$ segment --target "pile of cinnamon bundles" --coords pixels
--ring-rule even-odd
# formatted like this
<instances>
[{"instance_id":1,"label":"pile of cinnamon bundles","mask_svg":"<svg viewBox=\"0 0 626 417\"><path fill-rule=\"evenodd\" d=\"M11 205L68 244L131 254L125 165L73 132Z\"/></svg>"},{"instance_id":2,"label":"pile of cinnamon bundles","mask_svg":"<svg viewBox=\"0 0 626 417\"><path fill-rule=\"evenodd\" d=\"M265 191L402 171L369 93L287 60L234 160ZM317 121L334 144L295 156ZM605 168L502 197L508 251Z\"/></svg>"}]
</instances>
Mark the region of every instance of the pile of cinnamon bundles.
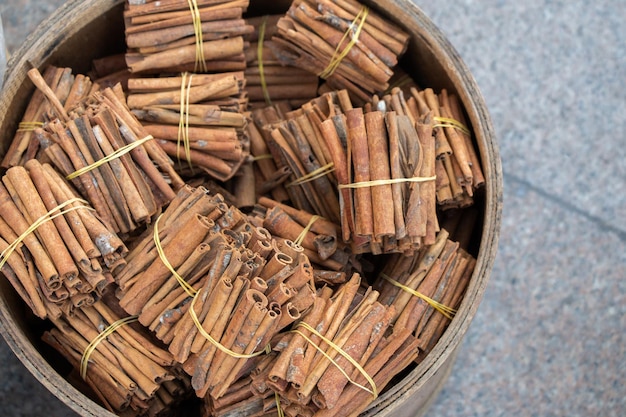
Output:
<instances>
[{"instance_id":1,"label":"pile of cinnamon bundles","mask_svg":"<svg viewBox=\"0 0 626 417\"><path fill-rule=\"evenodd\" d=\"M247 106L247 97L244 91L245 81L242 72L213 74L185 74L175 77L141 78L132 78L128 80L128 90L127 103L133 114L143 123L145 131L152 135L167 154L176 161L176 169L182 175L188 177L203 172L220 181L226 181L233 177L249 154L249 143L245 129L246 119L243 113Z\"/></svg>"},{"instance_id":2,"label":"pile of cinnamon bundles","mask_svg":"<svg viewBox=\"0 0 626 417\"><path fill-rule=\"evenodd\" d=\"M121 239L99 219L86 201L79 199L66 181L48 164L41 165L36 159L27 162L25 167L18 166L10 168L3 177L0 186L0 249L2 253L2 272L9 280L19 295L39 318L58 318L64 313L70 315L77 309L94 304L103 294L107 286L113 282L113 274L125 264L124 258L128 251Z\"/></svg>"},{"instance_id":3,"label":"pile of cinnamon bundles","mask_svg":"<svg viewBox=\"0 0 626 417\"><path fill-rule=\"evenodd\" d=\"M189 381L173 366L175 362L169 353L152 340L151 335L143 328L132 325L133 319L120 311L114 298L108 296L105 303L104 299L88 307L79 310L72 316L65 315L60 318L52 320L54 327L43 334L43 340L64 356L66 360L80 370L80 378L86 382L108 410L115 413L126 413L130 412L134 415L158 416L170 411L172 407L189 395ZM105 338L100 337L104 329L120 324Z\"/></svg>"},{"instance_id":4,"label":"pile of cinnamon bundles","mask_svg":"<svg viewBox=\"0 0 626 417\"><path fill-rule=\"evenodd\" d=\"M239 71L245 69L244 41L243 36L253 31L241 16L249 4L249 0L195 0L191 1L171 0L160 0L137 3L129 0L124 11L126 41L128 49L125 62L132 73L145 72L155 73L198 72L214 72Z\"/></svg>"},{"instance_id":5,"label":"pile of cinnamon bundles","mask_svg":"<svg viewBox=\"0 0 626 417\"><path fill-rule=\"evenodd\" d=\"M398 61L398 57L404 53L408 44L408 34L391 22L381 17L374 11L354 0L295 0L284 17L277 22L278 34L273 38L276 57L284 64L304 69L326 80L326 88L333 90L347 89L355 102L361 104L369 101L372 94L385 91L388 87L388 82Z\"/></svg>"},{"instance_id":6,"label":"pile of cinnamon bundles","mask_svg":"<svg viewBox=\"0 0 626 417\"><path fill-rule=\"evenodd\" d=\"M73 74L70 69L50 67L42 75L34 68L28 74L36 89L1 166L7 170L0 185L0 269L36 316L52 320L44 339L74 366L104 406L122 416L169 415L188 394L203 404L205 416L357 416L405 369L418 363L432 350L459 308L474 269L480 207L471 207L485 181L463 108L454 93L419 88L408 75L394 69L410 37L394 24L355 0L294 0L286 14L244 18L250 0L128 0L124 13L127 52L93 62L93 78Z\"/></svg>"},{"instance_id":7,"label":"pile of cinnamon bundles","mask_svg":"<svg viewBox=\"0 0 626 417\"><path fill-rule=\"evenodd\" d=\"M244 37L249 44L245 51L246 59L245 75L250 103L250 109L261 108L282 101L286 101L290 107L298 107L316 97L319 82L317 75L303 69L291 66L283 66L273 53L274 44L272 38L277 32L277 24L282 15L267 15L245 19L247 23L254 27L254 32Z\"/></svg>"}]
</instances>

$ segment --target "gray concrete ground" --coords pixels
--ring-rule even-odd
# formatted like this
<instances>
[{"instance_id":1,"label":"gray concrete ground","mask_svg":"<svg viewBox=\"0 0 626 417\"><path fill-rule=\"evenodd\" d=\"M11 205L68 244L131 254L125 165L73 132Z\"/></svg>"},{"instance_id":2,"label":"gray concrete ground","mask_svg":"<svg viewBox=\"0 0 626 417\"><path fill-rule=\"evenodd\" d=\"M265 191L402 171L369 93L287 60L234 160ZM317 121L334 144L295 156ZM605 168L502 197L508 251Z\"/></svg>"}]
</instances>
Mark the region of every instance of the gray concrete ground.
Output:
<instances>
[{"instance_id":1,"label":"gray concrete ground","mask_svg":"<svg viewBox=\"0 0 626 417\"><path fill-rule=\"evenodd\" d=\"M415 0L446 34L470 68L485 96L500 143L504 170L505 210L498 257L484 301L469 331L449 381L428 415L449 417L486 416L622 416L626 411L626 93L626 8L622 0L581 1L529 0L524 2L500 0L442 0L427 3ZM72 414L27 373L4 343L0 341L0 404L5 416L47 415L51 417ZM63 1L0 0L8 48L13 51L35 25Z\"/></svg>"}]
</instances>

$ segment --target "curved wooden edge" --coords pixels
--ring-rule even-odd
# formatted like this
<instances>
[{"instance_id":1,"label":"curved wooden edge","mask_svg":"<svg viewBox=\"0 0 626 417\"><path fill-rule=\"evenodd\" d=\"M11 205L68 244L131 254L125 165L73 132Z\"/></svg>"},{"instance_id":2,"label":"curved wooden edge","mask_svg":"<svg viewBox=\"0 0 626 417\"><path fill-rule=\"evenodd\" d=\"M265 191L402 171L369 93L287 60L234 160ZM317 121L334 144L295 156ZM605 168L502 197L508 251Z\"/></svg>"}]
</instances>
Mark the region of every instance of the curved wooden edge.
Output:
<instances>
[{"instance_id":1,"label":"curved wooden edge","mask_svg":"<svg viewBox=\"0 0 626 417\"><path fill-rule=\"evenodd\" d=\"M0 95L0 129L6 130L9 125L16 125L16 110L12 108L13 103L20 100L20 96L29 96L34 87L28 91L23 87L27 78L26 72L33 67L40 67L51 58L65 39L75 34L103 13L124 2L124 0L99 0L95 2L80 0L69 0L38 26L12 56L7 65L3 89ZM5 294L0 293L0 332L13 352L35 378L41 382L49 391L82 417L115 417L115 415L97 404L62 378L34 347L14 318L14 313L8 310Z\"/></svg>"},{"instance_id":2,"label":"curved wooden edge","mask_svg":"<svg viewBox=\"0 0 626 417\"><path fill-rule=\"evenodd\" d=\"M451 370L460 346L481 302L492 271L496 255L501 225L503 198L503 177L499 149L493 125L483 97L475 80L457 52L440 30L411 0L398 0L385 9L387 16L403 16L402 22L407 30L425 44L437 58L454 86L467 112L475 134L486 179L486 188L483 229L476 266L466 293L455 317L435 347L424 360L400 383L394 386L370 406L364 415L369 416L414 416L416 412L425 413L425 408L407 410L405 399L411 398L411 402L418 403L424 391L431 391L433 396L438 393L437 387L443 386Z\"/></svg>"}]
</instances>

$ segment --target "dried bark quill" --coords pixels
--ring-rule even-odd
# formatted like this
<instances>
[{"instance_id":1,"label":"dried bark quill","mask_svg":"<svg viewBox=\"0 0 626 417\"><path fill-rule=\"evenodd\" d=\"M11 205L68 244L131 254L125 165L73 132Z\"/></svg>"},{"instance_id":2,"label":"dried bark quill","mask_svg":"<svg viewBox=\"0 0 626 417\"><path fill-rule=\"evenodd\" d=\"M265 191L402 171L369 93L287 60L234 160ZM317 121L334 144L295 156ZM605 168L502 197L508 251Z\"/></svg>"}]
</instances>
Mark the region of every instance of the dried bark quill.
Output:
<instances>
[{"instance_id":1,"label":"dried bark quill","mask_svg":"<svg viewBox=\"0 0 626 417\"><path fill-rule=\"evenodd\" d=\"M453 91L422 88L396 66L410 40L403 28L355 0L295 0L284 14L248 17L249 0L128 0L123 13L127 52L95 60L91 77L53 66L27 72L35 90L0 165L5 170L0 185L0 269L35 317L50 320L42 339L63 356L99 403L120 416L186 415L188 403L201 403L203 416L357 416L384 392L398 374L420 362L432 351L461 305L476 266L475 244L485 177L462 103Z\"/></svg>"}]
</instances>

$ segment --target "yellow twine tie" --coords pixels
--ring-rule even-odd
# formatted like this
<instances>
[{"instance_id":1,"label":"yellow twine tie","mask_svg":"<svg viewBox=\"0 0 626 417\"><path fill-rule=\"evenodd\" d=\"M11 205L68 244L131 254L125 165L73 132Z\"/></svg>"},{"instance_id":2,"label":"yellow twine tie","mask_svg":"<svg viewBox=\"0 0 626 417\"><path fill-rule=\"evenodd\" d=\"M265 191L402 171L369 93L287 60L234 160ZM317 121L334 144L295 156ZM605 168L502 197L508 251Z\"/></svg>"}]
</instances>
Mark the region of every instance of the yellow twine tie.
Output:
<instances>
[{"instance_id":1,"label":"yellow twine tie","mask_svg":"<svg viewBox=\"0 0 626 417\"><path fill-rule=\"evenodd\" d=\"M138 321L138 316L129 316L113 323L108 327L93 340L90 343L85 350L82 356L80 364L80 374L83 380L87 379L86 378L87 370L90 357L95 350L99 343L105 340L108 336L112 334L116 331L121 327L130 323Z\"/></svg>"},{"instance_id":2,"label":"yellow twine tie","mask_svg":"<svg viewBox=\"0 0 626 417\"><path fill-rule=\"evenodd\" d=\"M189 118L190 96L190 91L192 83L193 74L189 74L186 72L182 74L181 87L180 112L179 124L177 142L177 159L180 166L180 147L181 137L182 135L183 146L185 151L185 155L190 169L193 171L191 159L191 150L189 136Z\"/></svg>"},{"instance_id":3,"label":"yellow twine tie","mask_svg":"<svg viewBox=\"0 0 626 417\"><path fill-rule=\"evenodd\" d=\"M298 236L294 241L294 244L301 246L304 239L316 221L322 217L318 215L313 215L307 225Z\"/></svg>"},{"instance_id":4,"label":"yellow twine tie","mask_svg":"<svg viewBox=\"0 0 626 417\"><path fill-rule=\"evenodd\" d=\"M275 399L277 407L277 413L278 417L284 417L285 415L283 410L281 406L280 399L278 392L275 392Z\"/></svg>"},{"instance_id":5,"label":"yellow twine tie","mask_svg":"<svg viewBox=\"0 0 626 417\"><path fill-rule=\"evenodd\" d=\"M195 35L196 45L196 52L194 72L198 72L200 70L203 72L207 72L207 68L204 54L203 43L203 36L202 23L200 14L196 0L188 0L189 7L192 15Z\"/></svg>"},{"instance_id":6,"label":"yellow twine tie","mask_svg":"<svg viewBox=\"0 0 626 417\"><path fill-rule=\"evenodd\" d=\"M386 280L392 284L409 293L423 300L442 314L448 319L452 319L456 313L456 310L450 307L446 306L415 290L409 287L404 285L383 273L381 273L381 277Z\"/></svg>"},{"instance_id":7,"label":"yellow twine tie","mask_svg":"<svg viewBox=\"0 0 626 417\"><path fill-rule=\"evenodd\" d=\"M332 163L327 164L289 183L285 186L289 187L297 185L301 185L315 180L320 178L334 171L334 163L330 162Z\"/></svg>"},{"instance_id":8,"label":"yellow twine tie","mask_svg":"<svg viewBox=\"0 0 626 417\"><path fill-rule=\"evenodd\" d=\"M296 329L291 331L300 335L331 362L344 376L349 382L361 389L372 394L375 400L378 396L378 390L374 380L370 377L362 366L353 358L331 341L326 338L311 326L305 322L301 322L295 327L302 327L319 337L323 341L329 346L346 359L363 375L372 388L371 390L364 386L357 383L349 377L345 371L338 365L336 361L332 358L308 337L298 330Z\"/></svg>"},{"instance_id":9,"label":"yellow twine tie","mask_svg":"<svg viewBox=\"0 0 626 417\"><path fill-rule=\"evenodd\" d=\"M195 303L200 293L199 291L193 298L189 309L189 313L199 333L219 350L232 357L240 359L247 359L256 357L264 353L268 355L271 351L271 346L268 344L261 350L251 354L243 354L235 352L227 348L214 339L202 326L195 312Z\"/></svg>"},{"instance_id":10,"label":"yellow twine tie","mask_svg":"<svg viewBox=\"0 0 626 417\"><path fill-rule=\"evenodd\" d=\"M267 86L264 72L263 51L263 46L268 16L266 15L263 19L261 24L259 28L259 36L257 48L257 56L260 79L261 84L264 98L267 105L271 107L272 103Z\"/></svg>"},{"instance_id":11,"label":"yellow twine tie","mask_svg":"<svg viewBox=\"0 0 626 417\"><path fill-rule=\"evenodd\" d=\"M198 292L177 273L165 255L159 236L158 222L161 218L162 214L161 214L154 223L153 238L158 254L163 264L165 265L188 295L192 297L196 296Z\"/></svg>"},{"instance_id":12,"label":"yellow twine tie","mask_svg":"<svg viewBox=\"0 0 626 417\"><path fill-rule=\"evenodd\" d=\"M33 131L37 128L39 127L43 127L44 123L42 122L20 122L18 126L17 132L28 132Z\"/></svg>"},{"instance_id":13,"label":"yellow twine tie","mask_svg":"<svg viewBox=\"0 0 626 417\"><path fill-rule=\"evenodd\" d=\"M343 60L348 54L352 48L357 42L369 12L369 8L364 5L350 25L338 44L328 65L319 75L321 78L326 79L332 76ZM349 42L343 51L339 52L341 45L347 38L359 19L361 19L355 31L352 35Z\"/></svg>"},{"instance_id":14,"label":"yellow twine tie","mask_svg":"<svg viewBox=\"0 0 626 417\"><path fill-rule=\"evenodd\" d=\"M464 125L460 122L454 119L444 117L440 117L436 116L434 120L440 123L433 125L433 127L444 127L455 128L470 136L471 134L470 130Z\"/></svg>"},{"instance_id":15,"label":"yellow twine tie","mask_svg":"<svg viewBox=\"0 0 626 417\"><path fill-rule=\"evenodd\" d=\"M86 173L120 157L128 153L134 149L153 139L153 138L150 134L144 138L140 140L131 143L120 148L114 152L107 156L92 164L82 168L67 176L66 179L71 180L76 178Z\"/></svg>"},{"instance_id":16,"label":"yellow twine tie","mask_svg":"<svg viewBox=\"0 0 626 417\"><path fill-rule=\"evenodd\" d=\"M371 187L375 186L386 185L408 182L414 183L418 183L432 181L436 180L436 176L432 176L430 177L421 177L403 178L393 179L377 180L360 182L348 184L339 184L338 187L340 189L351 188L351 189Z\"/></svg>"},{"instance_id":17,"label":"yellow twine tie","mask_svg":"<svg viewBox=\"0 0 626 417\"><path fill-rule=\"evenodd\" d=\"M35 231L40 226L48 221L72 211L80 209L94 210L93 208L86 206L88 202L79 198L73 198L66 201L48 212L39 218L0 254L0 269L4 266L11 254L16 250L19 245L27 236ZM67 206L74 203L80 203L84 205L72 207L65 209ZM54 213L58 211L58 213Z\"/></svg>"}]
</instances>

